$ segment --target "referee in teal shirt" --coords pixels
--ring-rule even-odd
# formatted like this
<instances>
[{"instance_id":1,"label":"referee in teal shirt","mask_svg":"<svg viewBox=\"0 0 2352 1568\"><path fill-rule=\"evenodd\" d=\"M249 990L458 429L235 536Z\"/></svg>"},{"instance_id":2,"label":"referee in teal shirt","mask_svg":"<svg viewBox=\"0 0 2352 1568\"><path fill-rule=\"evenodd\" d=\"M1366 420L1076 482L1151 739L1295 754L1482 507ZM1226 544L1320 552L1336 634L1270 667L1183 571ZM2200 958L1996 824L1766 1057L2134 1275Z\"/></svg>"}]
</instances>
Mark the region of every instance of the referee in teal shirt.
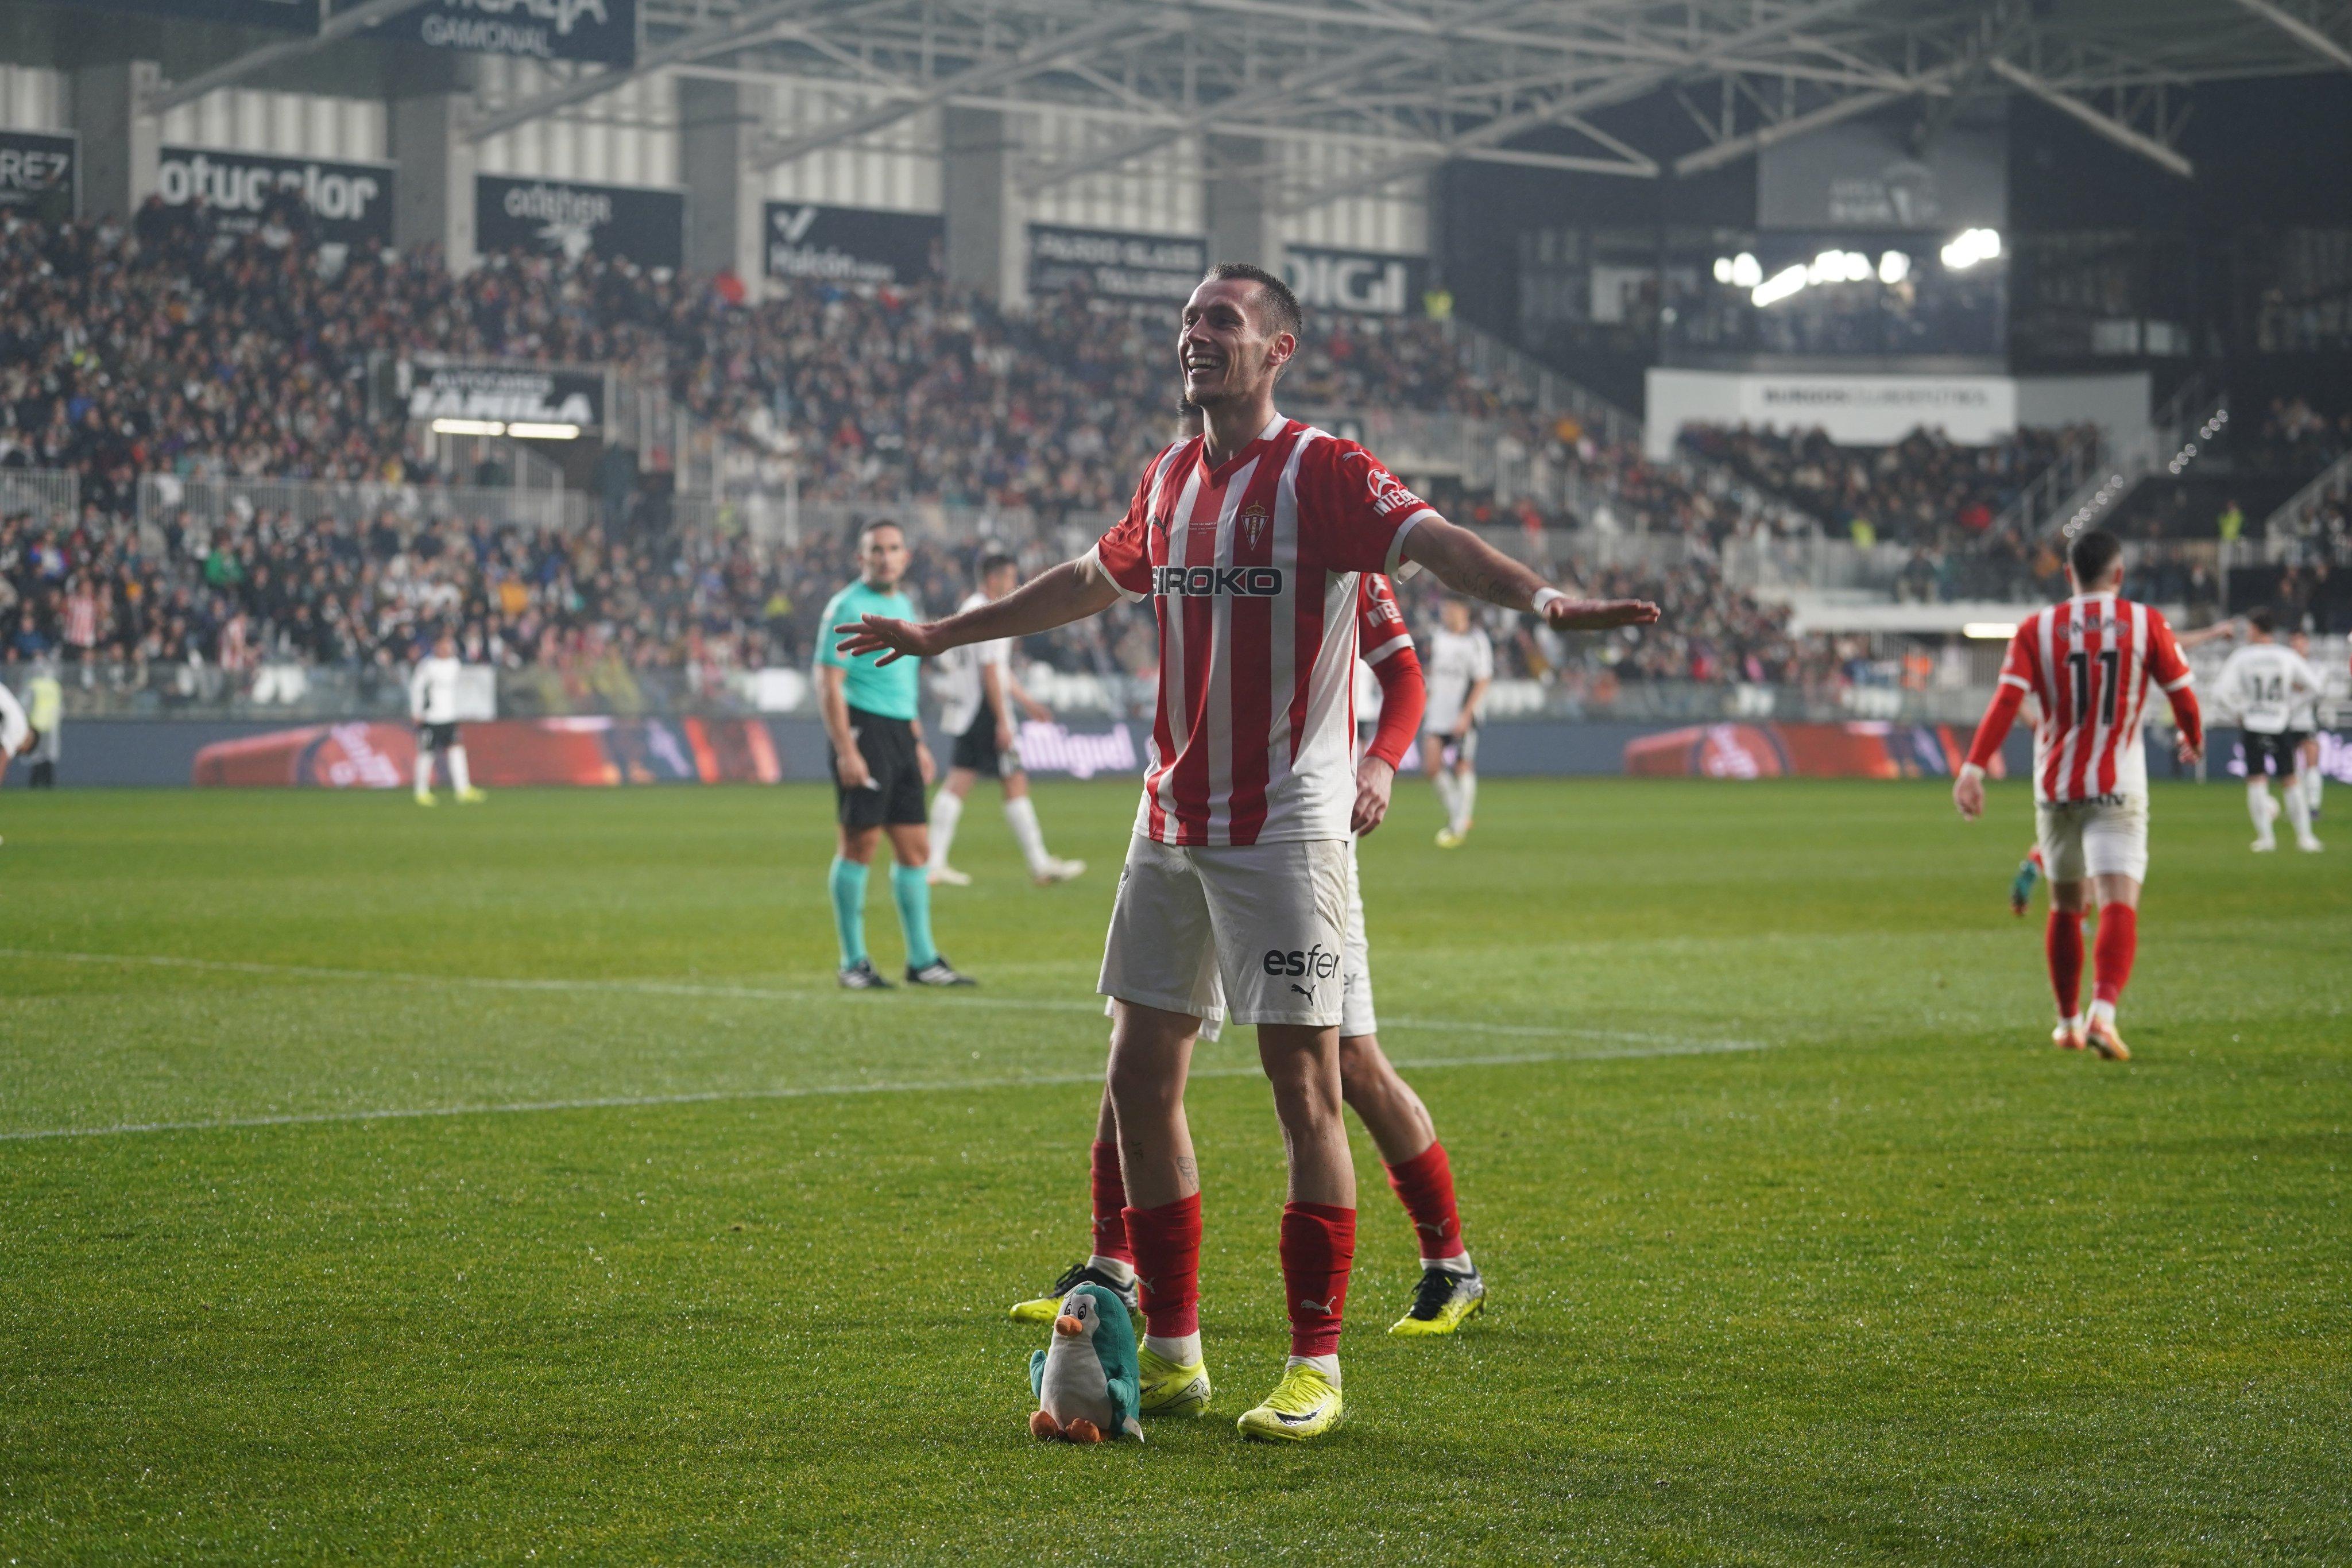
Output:
<instances>
[{"instance_id":1,"label":"referee in teal shirt","mask_svg":"<svg viewBox=\"0 0 2352 1568\"><path fill-rule=\"evenodd\" d=\"M838 848L831 868L830 896L840 948L839 984L852 989L892 988L871 962L865 943L865 904L870 867L880 834L887 831L895 855L890 883L906 945L908 983L945 987L973 985L939 953L931 935L926 791L936 768L922 737L919 710L919 660L906 659L880 666L878 652L852 659L840 654L834 628L872 614L912 620L914 608L899 588L909 557L904 532L895 521L869 522L858 538L862 578L834 595L820 619L814 674L836 790Z\"/></svg>"}]
</instances>

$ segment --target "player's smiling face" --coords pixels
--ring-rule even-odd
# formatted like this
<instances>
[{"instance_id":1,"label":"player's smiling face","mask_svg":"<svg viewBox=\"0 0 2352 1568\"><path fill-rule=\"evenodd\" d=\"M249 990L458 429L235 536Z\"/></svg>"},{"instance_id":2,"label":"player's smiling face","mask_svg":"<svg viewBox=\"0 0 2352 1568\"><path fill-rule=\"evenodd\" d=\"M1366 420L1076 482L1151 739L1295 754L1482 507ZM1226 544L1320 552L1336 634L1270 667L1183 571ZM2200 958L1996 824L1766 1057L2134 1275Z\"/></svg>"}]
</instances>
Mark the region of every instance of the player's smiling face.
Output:
<instances>
[{"instance_id":1,"label":"player's smiling face","mask_svg":"<svg viewBox=\"0 0 2352 1568\"><path fill-rule=\"evenodd\" d=\"M1257 297L1258 284L1244 278L1204 280L1193 292L1185 308L1178 348L1184 403L1189 407L1206 409L1232 399L1249 400L1270 389L1277 371L1296 349L1296 340L1288 332L1272 331Z\"/></svg>"}]
</instances>

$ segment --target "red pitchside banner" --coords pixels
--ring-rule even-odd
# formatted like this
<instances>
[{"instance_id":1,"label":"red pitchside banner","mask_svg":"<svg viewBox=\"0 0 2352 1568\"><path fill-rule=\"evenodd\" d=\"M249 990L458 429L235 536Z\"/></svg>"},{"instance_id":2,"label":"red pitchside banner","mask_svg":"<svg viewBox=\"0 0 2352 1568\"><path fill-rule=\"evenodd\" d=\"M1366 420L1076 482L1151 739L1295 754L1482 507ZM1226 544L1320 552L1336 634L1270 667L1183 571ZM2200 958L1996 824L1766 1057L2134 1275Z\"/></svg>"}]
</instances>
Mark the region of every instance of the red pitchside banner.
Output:
<instances>
[{"instance_id":1,"label":"red pitchside banner","mask_svg":"<svg viewBox=\"0 0 2352 1568\"><path fill-rule=\"evenodd\" d=\"M1783 777L1895 779L1952 776L1965 760L1969 736L1947 725L1900 725L1885 722L1808 723L1776 724L1723 723L1667 731L1630 740L1624 748L1624 771L1632 776L1744 779ZM1996 756L1988 773L1996 779L2004 775L2003 759Z\"/></svg>"},{"instance_id":2,"label":"red pitchside banner","mask_svg":"<svg viewBox=\"0 0 2352 1568\"><path fill-rule=\"evenodd\" d=\"M782 765L768 727L755 720L625 718L590 716L471 723L459 727L475 783L490 788L560 785L601 787L662 783L778 782ZM415 733L408 725L384 722L352 722L303 727L204 746L194 758L192 781L198 786L394 789L410 784L416 755Z\"/></svg>"}]
</instances>

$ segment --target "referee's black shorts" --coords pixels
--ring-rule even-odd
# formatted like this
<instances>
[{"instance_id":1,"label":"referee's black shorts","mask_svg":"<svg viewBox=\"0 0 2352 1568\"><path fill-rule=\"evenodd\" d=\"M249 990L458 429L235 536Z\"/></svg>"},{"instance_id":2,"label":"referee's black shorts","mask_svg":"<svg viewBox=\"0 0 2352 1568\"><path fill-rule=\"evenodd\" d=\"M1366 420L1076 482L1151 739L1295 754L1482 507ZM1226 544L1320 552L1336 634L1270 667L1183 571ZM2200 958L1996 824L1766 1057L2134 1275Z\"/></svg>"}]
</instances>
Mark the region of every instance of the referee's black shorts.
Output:
<instances>
[{"instance_id":1,"label":"referee's black shorts","mask_svg":"<svg viewBox=\"0 0 2352 1568\"><path fill-rule=\"evenodd\" d=\"M457 744L457 726L455 722L431 723L419 721L416 726L417 743L420 751L447 751Z\"/></svg>"},{"instance_id":2,"label":"referee's black shorts","mask_svg":"<svg viewBox=\"0 0 2352 1568\"><path fill-rule=\"evenodd\" d=\"M924 788L912 724L908 720L880 716L852 706L846 710L850 731L870 776L870 784L853 789L842 786L837 756L829 747L827 758L836 782L837 821L843 828L860 830L890 825L920 824L927 821Z\"/></svg>"},{"instance_id":3,"label":"referee's black shorts","mask_svg":"<svg viewBox=\"0 0 2352 1568\"><path fill-rule=\"evenodd\" d=\"M2307 736L2305 732L2291 730L2272 734L2241 730L2248 779L2269 777L2283 779L2292 778L2301 766L2298 754Z\"/></svg>"},{"instance_id":4,"label":"referee's black shorts","mask_svg":"<svg viewBox=\"0 0 2352 1568\"><path fill-rule=\"evenodd\" d=\"M998 718L993 709L984 699L971 724L956 737L951 757L951 767L969 769L982 777L999 778L1003 775L1004 762L1010 759L1018 769L1018 758L1005 758L997 747Z\"/></svg>"}]
</instances>

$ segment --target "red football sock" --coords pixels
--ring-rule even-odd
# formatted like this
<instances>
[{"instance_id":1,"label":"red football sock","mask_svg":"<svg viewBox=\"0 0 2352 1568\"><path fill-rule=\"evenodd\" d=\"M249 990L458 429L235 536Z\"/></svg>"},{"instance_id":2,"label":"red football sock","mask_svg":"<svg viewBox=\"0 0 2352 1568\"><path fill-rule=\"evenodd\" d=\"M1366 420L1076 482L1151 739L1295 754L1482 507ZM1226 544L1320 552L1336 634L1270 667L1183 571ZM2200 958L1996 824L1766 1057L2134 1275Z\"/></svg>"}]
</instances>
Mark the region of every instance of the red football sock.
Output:
<instances>
[{"instance_id":1,"label":"red football sock","mask_svg":"<svg viewBox=\"0 0 2352 1568\"><path fill-rule=\"evenodd\" d=\"M1407 1161L1384 1166L1390 1184L1410 1216L1418 1237L1421 1258L1431 1260L1458 1257L1465 1251L1449 1162L1442 1144L1433 1140L1425 1151Z\"/></svg>"},{"instance_id":2,"label":"red football sock","mask_svg":"<svg viewBox=\"0 0 2352 1568\"><path fill-rule=\"evenodd\" d=\"M1149 1334L1165 1339L1197 1333L1198 1274L1202 1228L1201 1201L1198 1193L1150 1209L1126 1208L1123 1214L1126 1233L1132 1249Z\"/></svg>"},{"instance_id":3,"label":"red football sock","mask_svg":"<svg viewBox=\"0 0 2352 1568\"><path fill-rule=\"evenodd\" d=\"M1340 1336L1345 1296L1352 1260L1357 1217L1355 1209L1296 1201L1286 1203L1281 1220L1279 1249L1291 1327L1291 1354L1302 1356L1337 1354Z\"/></svg>"},{"instance_id":4,"label":"red football sock","mask_svg":"<svg viewBox=\"0 0 2352 1568\"><path fill-rule=\"evenodd\" d=\"M1092 1255L1133 1264L1135 1257L1129 1246L1124 1216L1125 1190L1116 1142L1097 1141L1091 1145Z\"/></svg>"},{"instance_id":5,"label":"red football sock","mask_svg":"<svg viewBox=\"0 0 2352 1568\"><path fill-rule=\"evenodd\" d=\"M2100 912L2094 952L2095 999L2115 1005L2128 982L2136 956L2137 941L2137 910L2130 906L2119 903L2107 904Z\"/></svg>"},{"instance_id":6,"label":"red football sock","mask_svg":"<svg viewBox=\"0 0 2352 1568\"><path fill-rule=\"evenodd\" d=\"M2045 932L2045 950L2051 979L2061 1019L2075 1018L2080 1012L2079 994L2084 956L2081 913L2051 909Z\"/></svg>"}]
</instances>

